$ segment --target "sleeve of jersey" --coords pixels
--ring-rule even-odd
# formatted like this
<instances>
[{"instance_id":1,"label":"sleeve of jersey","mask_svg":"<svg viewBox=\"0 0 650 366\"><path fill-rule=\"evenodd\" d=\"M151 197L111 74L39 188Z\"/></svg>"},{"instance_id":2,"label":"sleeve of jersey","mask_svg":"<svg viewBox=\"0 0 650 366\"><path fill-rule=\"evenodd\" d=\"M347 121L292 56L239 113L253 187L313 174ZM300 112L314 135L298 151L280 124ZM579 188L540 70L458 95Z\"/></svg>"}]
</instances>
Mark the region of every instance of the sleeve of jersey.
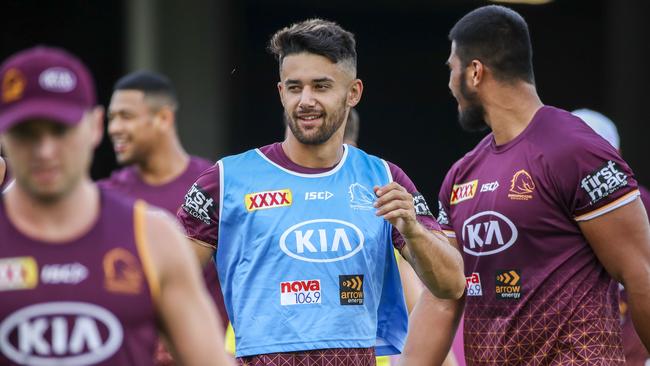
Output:
<instances>
[{"instance_id":1,"label":"sleeve of jersey","mask_svg":"<svg viewBox=\"0 0 650 366\"><path fill-rule=\"evenodd\" d=\"M548 163L549 174L555 182L561 200L576 221L586 221L597 217L630 203L640 195L632 170L613 147L601 139L588 139L584 138L571 146L562 148L554 154Z\"/></svg>"},{"instance_id":2,"label":"sleeve of jersey","mask_svg":"<svg viewBox=\"0 0 650 366\"><path fill-rule=\"evenodd\" d=\"M437 220L441 227L444 234L449 238L456 238L456 235L449 217L450 209L450 201L452 189L453 178L452 169L447 174L444 179L438 195L438 213Z\"/></svg>"},{"instance_id":3,"label":"sleeve of jersey","mask_svg":"<svg viewBox=\"0 0 650 366\"><path fill-rule=\"evenodd\" d=\"M183 227L187 236L192 238L214 246L216 248L218 236L219 208L219 169L217 163L215 165L206 170L198 177L196 181L189 189L184 198L184 202L177 212L177 218Z\"/></svg>"},{"instance_id":4,"label":"sleeve of jersey","mask_svg":"<svg viewBox=\"0 0 650 366\"><path fill-rule=\"evenodd\" d=\"M417 221L430 230L441 232L441 227L433 216L424 197L417 189L415 185L409 177L405 174L403 170L394 164L387 162L389 166L393 181L404 187L413 197ZM392 233L393 244L396 249L401 250L405 244L405 240L397 229L393 226Z\"/></svg>"}]
</instances>

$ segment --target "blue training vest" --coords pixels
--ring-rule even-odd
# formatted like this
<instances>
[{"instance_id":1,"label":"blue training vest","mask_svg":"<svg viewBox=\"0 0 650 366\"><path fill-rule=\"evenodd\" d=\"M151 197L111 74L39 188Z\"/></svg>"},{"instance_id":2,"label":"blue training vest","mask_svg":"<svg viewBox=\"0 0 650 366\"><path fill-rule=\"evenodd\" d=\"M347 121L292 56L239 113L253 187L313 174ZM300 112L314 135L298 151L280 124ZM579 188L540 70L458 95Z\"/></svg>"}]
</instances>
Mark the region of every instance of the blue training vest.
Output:
<instances>
[{"instance_id":1,"label":"blue training vest","mask_svg":"<svg viewBox=\"0 0 650 366\"><path fill-rule=\"evenodd\" d=\"M290 171L270 161L257 149L220 160L220 217L218 247L215 258L227 309L235 332L238 357L261 354L335 348L365 348L375 346L377 355L397 354L402 350L407 329L407 313L391 238L392 224L375 215L373 187L387 185L392 179L387 163L356 148L345 145L342 161L333 170L320 174L302 174Z\"/></svg>"}]
</instances>

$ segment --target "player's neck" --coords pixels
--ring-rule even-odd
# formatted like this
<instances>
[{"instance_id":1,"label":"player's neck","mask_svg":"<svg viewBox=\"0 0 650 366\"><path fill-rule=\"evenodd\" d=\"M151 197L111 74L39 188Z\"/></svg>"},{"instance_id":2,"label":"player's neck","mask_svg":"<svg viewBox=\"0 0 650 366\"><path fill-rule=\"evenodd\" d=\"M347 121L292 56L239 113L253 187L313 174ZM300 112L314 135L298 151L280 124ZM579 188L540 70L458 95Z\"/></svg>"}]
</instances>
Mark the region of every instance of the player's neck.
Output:
<instances>
[{"instance_id":1,"label":"player's neck","mask_svg":"<svg viewBox=\"0 0 650 366\"><path fill-rule=\"evenodd\" d=\"M301 143L293 136L289 136L283 141L282 146L284 152L291 161L300 166L308 168L329 168L337 164L342 158L344 150L342 144L342 136L335 134L325 143L318 145L308 145Z\"/></svg>"},{"instance_id":2,"label":"player's neck","mask_svg":"<svg viewBox=\"0 0 650 366\"><path fill-rule=\"evenodd\" d=\"M138 172L142 180L146 183L153 186L165 184L173 180L182 174L186 169L190 161L190 157L181 146L179 140L163 143L157 146L155 151L151 153L147 159L141 163L136 165Z\"/></svg>"},{"instance_id":3,"label":"player's neck","mask_svg":"<svg viewBox=\"0 0 650 366\"><path fill-rule=\"evenodd\" d=\"M5 207L8 218L17 229L26 236L52 244L64 243L79 237L88 232L97 221L100 211L100 197L98 187L86 176L79 184L63 197L53 202L43 202L31 196L17 184L10 191L5 194Z\"/></svg>"},{"instance_id":4,"label":"player's neck","mask_svg":"<svg viewBox=\"0 0 650 366\"><path fill-rule=\"evenodd\" d=\"M513 140L526 129L532 120L535 114L543 105L533 85L521 82L523 83L513 86L496 87L495 92L489 93L486 97L484 103L486 121L492 130L495 142L498 146Z\"/></svg>"}]
</instances>

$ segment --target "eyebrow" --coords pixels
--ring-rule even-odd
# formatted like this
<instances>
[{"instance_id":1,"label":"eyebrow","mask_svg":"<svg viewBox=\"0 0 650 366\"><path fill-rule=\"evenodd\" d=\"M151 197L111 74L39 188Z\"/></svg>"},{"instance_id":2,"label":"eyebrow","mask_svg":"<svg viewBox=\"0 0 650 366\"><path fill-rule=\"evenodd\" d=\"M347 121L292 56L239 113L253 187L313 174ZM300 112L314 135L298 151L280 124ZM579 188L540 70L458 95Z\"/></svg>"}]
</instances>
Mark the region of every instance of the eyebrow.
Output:
<instances>
[{"instance_id":1,"label":"eyebrow","mask_svg":"<svg viewBox=\"0 0 650 366\"><path fill-rule=\"evenodd\" d=\"M319 83L330 82L334 82L334 79L327 77L324 77L320 78L311 80L312 83ZM303 83L299 80L293 79L287 79L284 83L286 85L290 85L301 84Z\"/></svg>"}]
</instances>

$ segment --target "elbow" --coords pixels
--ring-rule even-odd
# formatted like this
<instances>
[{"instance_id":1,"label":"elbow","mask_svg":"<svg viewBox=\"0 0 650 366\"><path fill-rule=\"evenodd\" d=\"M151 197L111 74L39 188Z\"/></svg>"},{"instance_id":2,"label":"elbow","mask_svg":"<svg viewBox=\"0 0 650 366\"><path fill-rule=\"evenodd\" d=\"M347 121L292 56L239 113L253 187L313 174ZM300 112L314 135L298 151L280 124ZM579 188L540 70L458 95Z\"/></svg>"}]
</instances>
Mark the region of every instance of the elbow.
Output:
<instances>
[{"instance_id":1,"label":"elbow","mask_svg":"<svg viewBox=\"0 0 650 366\"><path fill-rule=\"evenodd\" d=\"M464 295L465 289L465 280L464 276L454 276L456 277L453 281L449 281L447 285L439 286L434 290L430 289L433 294L437 297L441 299L456 300L460 299Z\"/></svg>"}]
</instances>

